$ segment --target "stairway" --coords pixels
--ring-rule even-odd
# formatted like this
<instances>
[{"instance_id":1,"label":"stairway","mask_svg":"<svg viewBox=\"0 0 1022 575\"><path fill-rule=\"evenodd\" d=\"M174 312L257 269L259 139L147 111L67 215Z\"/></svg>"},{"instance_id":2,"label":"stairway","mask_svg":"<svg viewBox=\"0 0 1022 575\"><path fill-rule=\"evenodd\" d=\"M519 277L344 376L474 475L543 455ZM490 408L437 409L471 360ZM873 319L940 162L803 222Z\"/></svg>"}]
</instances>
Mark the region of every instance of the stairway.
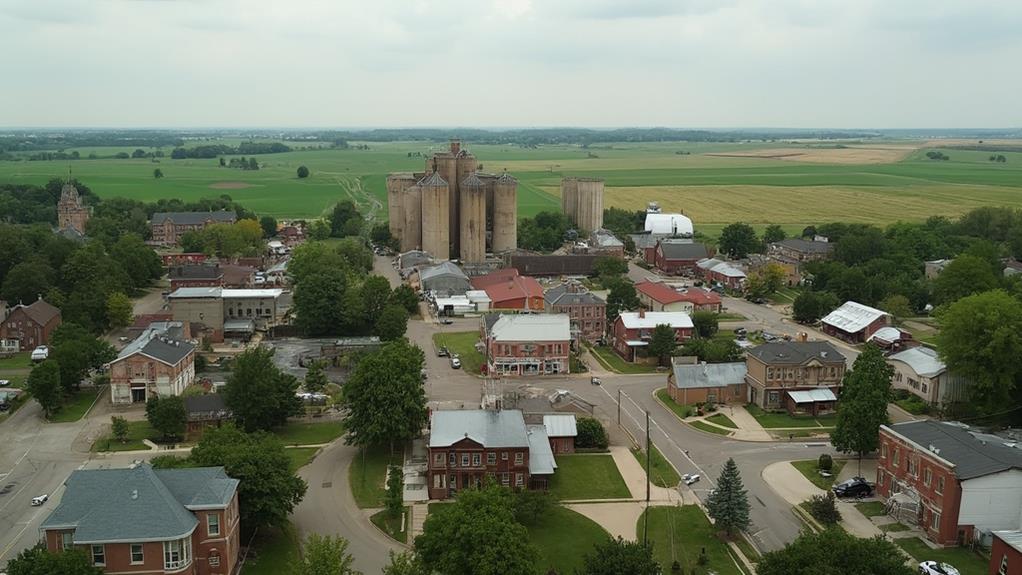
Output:
<instances>
[{"instance_id":1,"label":"stairway","mask_svg":"<svg viewBox=\"0 0 1022 575\"><path fill-rule=\"evenodd\" d=\"M423 526L428 515L428 503L417 503L410 506L411 511L410 526L411 524L410 535L408 541L410 545L413 542L415 537L423 532Z\"/></svg>"}]
</instances>

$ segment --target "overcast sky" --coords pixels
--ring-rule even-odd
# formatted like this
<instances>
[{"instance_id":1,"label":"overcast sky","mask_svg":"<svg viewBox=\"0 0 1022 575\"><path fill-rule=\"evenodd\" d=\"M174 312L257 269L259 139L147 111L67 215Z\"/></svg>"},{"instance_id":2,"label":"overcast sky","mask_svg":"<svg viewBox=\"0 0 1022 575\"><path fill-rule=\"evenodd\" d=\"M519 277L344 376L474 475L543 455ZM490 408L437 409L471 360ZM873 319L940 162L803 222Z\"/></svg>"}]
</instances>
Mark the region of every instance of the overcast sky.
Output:
<instances>
[{"instance_id":1,"label":"overcast sky","mask_svg":"<svg viewBox=\"0 0 1022 575\"><path fill-rule=\"evenodd\" d=\"M484 127L587 126L912 128L933 127L1016 127L1022 125L1022 0L449 0L0 0L0 126L191 127L265 126L270 127L473 126Z\"/></svg>"}]
</instances>

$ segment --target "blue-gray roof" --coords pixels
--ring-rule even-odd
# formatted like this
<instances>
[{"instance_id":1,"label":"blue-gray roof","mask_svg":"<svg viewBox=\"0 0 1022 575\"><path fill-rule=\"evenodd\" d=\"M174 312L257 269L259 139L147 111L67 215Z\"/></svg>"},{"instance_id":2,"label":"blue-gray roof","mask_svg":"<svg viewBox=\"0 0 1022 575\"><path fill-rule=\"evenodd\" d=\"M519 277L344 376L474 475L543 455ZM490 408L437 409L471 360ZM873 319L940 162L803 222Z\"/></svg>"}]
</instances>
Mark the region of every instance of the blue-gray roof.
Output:
<instances>
[{"instance_id":1,"label":"blue-gray roof","mask_svg":"<svg viewBox=\"0 0 1022 575\"><path fill-rule=\"evenodd\" d=\"M528 425L527 432L529 447L529 470L531 475L552 475L557 467L557 465L549 443L549 438L544 425Z\"/></svg>"},{"instance_id":2,"label":"blue-gray roof","mask_svg":"<svg viewBox=\"0 0 1022 575\"><path fill-rule=\"evenodd\" d=\"M436 265L426 268L420 270L419 275L420 282L428 281L434 278L443 276L454 277L468 281L467 275L455 264L449 261L445 261Z\"/></svg>"},{"instance_id":3,"label":"blue-gray roof","mask_svg":"<svg viewBox=\"0 0 1022 575\"><path fill-rule=\"evenodd\" d=\"M954 473L961 481L1014 469L1022 469L1022 451L1016 442L971 431L965 425L927 420L916 420L881 427L913 442L954 465Z\"/></svg>"},{"instance_id":4,"label":"blue-gray roof","mask_svg":"<svg viewBox=\"0 0 1022 575\"><path fill-rule=\"evenodd\" d=\"M716 388L744 383L747 372L746 362L730 362L726 363L712 363L682 364L676 363L672 364L674 379L673 385L679 389Z\"/></svg>"},{"instance_id":5,"label":"blue-gray roof","mask_svg":"<svg viewBox=\"0 0 1022 575\"><path fill-rule=\"evenodd\" d=\"M522 412L518 410L491 411L487 410L443 410L433 412L432 419L429 447L446 447L468 438L487 448L530 447Z\"/></svg>"},{"instance_id":6,"label":"blue-gray roof","mask_svg":"<svg viewBox=\"0 0 1022 575\"><path fill-rule=\"evenodd\" d=\"M221 467L164 470L154 470L147 462L123 469L75 470L65 482L65 491L60 503L41 525L42 530L74 528L74 544L152 541L179 539L190 534L199 522L189 509L222 508L229 504L238 486L238 480L229 478Z\"/></svg>"}]
</instances>

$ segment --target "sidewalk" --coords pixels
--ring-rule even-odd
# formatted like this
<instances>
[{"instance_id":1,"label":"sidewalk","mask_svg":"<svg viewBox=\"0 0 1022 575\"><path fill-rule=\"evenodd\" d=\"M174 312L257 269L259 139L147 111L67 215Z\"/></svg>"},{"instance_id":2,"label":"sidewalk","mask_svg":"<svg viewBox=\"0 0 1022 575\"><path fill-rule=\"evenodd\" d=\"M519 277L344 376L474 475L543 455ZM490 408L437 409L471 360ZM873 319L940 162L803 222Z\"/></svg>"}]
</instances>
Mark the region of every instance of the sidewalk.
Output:
<instances>
[{"instance_id":1,"label":"sidewalk","mask_svg":"<svg viewBox=\"0 0 1022 575\"><path fill-rule=\"evenodd\" d=\"M759 424L757 420L741 405L728 405L718 408L717 411L700 416L691 416L681 421L688 424L700 420L703 424L729 432L727 436L721 436L741 441L758 442L773 442L777 440ZM717 424L707 419L717 414L723 414L739 427L733 428Z\"/></svg>"},{"instance_id":2,"label":"sidewalk","mask_svg":"<svg viewBox=\"0 0 1022 575\"><path fill-rule=\"evenodd\" d=\"M825 491L815 486L787 461L770 464L762 470L762 477L771 488L791 505L796 506L815 495L824 495ZM853 503L837 500L837 507L843 517L839 524L847 531L858 537L867 538L884 534L874 523L855 508Z\"/></svg>"},{"instance_id":3,"label":"sidewalk","mask_svg":"<svg viewBox=\"0 0 1022 575\"><path fill-rule=\"evenodd\" d=\"M632 499L645 501L646 493L646 475L644 469L627 447L621 446L610 446L610 451L615 463L631 494ZM651 483L650 488L650 500L655 502L674 504L682 501L682 496L676 489L660 487Z\"/></svg>"}]
</instances>

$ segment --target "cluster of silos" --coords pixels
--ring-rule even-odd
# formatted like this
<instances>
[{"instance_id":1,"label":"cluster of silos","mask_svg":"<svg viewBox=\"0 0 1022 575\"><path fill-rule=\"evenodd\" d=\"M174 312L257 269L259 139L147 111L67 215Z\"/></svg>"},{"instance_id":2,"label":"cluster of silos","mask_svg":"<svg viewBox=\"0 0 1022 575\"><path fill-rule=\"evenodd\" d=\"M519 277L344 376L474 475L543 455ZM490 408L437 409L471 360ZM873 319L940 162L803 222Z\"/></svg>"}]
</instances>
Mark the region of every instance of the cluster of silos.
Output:
<instances>
[{"instance_id":1,"label":"cluster of silos","mask_svg":"<svg viewBox=\"0 0 1022 575\"><path fill-rule=\"evenodd\" d=\"M575 225L580 231L591 232L603 228L603 205L604 183L603 179L566 177L561 180L561 199L562 211Z\"/></svg>"}]
</instances>

